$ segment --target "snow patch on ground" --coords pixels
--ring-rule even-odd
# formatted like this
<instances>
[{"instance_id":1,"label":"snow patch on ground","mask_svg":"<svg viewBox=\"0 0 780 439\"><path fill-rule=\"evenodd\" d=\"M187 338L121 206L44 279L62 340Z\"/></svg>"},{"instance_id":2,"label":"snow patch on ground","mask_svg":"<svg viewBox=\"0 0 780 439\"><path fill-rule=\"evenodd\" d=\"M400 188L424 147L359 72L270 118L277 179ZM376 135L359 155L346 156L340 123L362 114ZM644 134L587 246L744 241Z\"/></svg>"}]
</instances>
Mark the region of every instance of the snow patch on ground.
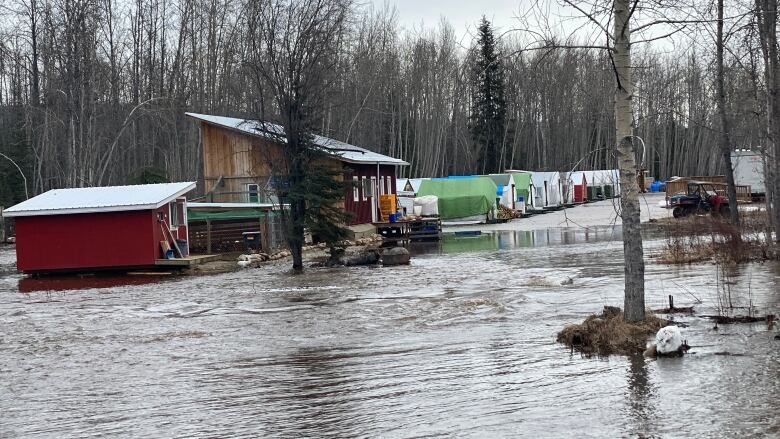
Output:
<instances>
[{"instance_id":1,"label":"snow patch on ground","mask_svg":"<svg viewBox=\"0 0 780 439\"><path fill-rule=\"evenodd\" d=\"M484 225L478 225L479 229L485 231L500 231L504 230L513 231L523 231L543 229L554 227L588 227L618 225L621 223L619 215L620 209L620 198L607 200L578 205L574 207L532 216L528 218L515 219L505 223ZM640 204L641 222L671 217L671 211L660 204L665 200L665 193L649 193L640 195ZM460 226L445 226L442 231L451 232L459 230ZM466 226L472 229L476 226Z\"/></svg>"}]
</instances>

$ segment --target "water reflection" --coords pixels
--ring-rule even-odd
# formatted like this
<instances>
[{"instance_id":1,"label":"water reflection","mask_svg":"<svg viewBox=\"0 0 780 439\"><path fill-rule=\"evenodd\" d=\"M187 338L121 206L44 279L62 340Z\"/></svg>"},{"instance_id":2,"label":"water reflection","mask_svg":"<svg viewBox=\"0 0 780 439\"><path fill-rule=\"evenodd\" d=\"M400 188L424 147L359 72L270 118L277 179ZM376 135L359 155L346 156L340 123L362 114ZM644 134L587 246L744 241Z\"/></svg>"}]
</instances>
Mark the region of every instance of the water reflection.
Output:
<instances>
[{"instance_id":1,"label":"water reflection","mask_svg":"<svg viewBox=\"0 0 780 439\"><path fill-rule=\"evenodd\" d=\"M354 377L349 375L347 364L350 355L330 347L322 346L320 347L303 347L296 350L289 358L289 376L293 378L289 383L291 396L298 404L298 409L292 411L292 420L286 433L294 437L305 437L314 434L350 434L359 432L356 418L357 408L353 402L355 395L353 390L359 387Z\"/></svg>"},{"instance_id":2,"label":"water reflection","mask_svg":"<svg viewBox=\"0 0 780 439\"><path fill-rule=\"evenodd\" d=\"M656 418L654 403L654 385L649 381L646 359L641 355L633 355L628 358L629 364L627 377L628 389L627 397L628 401L629 414L633 420L632 429L633 430L632 437L654 437L653 433L654 421Z\"/></svg>"},{"instance_id":3,"label":"water reflection","mask_svg":"<svg viewBox=\"0 0 780 439\"><path fill-rule=\"evenodd\" d=\"M8 329L0 332L0 437L66 436L199 437L428 437L432 436L525 437L747 437L777 436L780 362L775 334L764 325L731 325L716 331L698 315L713 313L715 267L706 264L673 268L648 261L646 298L649 307L663 307L672 293L681 307L694 303L687 290L701 297L696 316L682 317L690 325L686 337L699 353L679 359L646 362L642 357L582 358L555 342L556 332L606 305L622 305L623 269L618 235L609 230L554 230L547 232L497 233L471 239L450 236L408 266L376 269L362 267L310 270L293 277L276 265L211 276L176 277L159 284L140 284L78 294L63 294L56 300L37 300L45 294L18 294L19 275L0 277L0 318ZM777 313L778 266L751 263L734 275L736 284L751 288L752 301L762 312ZM746 353L740 356L711 355L723 351Z\"/></svg>"},{"instance_id":4,"label":"water reflection","mask_svg":"<svg viewBox=\"0 0 780 439\"><path fill-rule=\"evenodd\" d=\"M172 276L162 273L160 274L124 275L108 274L110 275L72 275L29 277L20 277L18 284L18 288L20 292L26 293L46 291L57 291L80 290L100 288L108 288L137 285L143 285L157 283L170 278Z\"/></svg>"},{"instance_id":5,"label":"water reflection","mask_svg":"<svg viewBox=\"0 0 780 439\"><path fill-rule=\"evenodd\" d=\"M475 231L476 235L468 236L466 231L456 233L444 233L440 242L411 243L410 250L415 254L446 254L503 250L522 248L536 248L552 246L621 241L621 227L615 227L565 228L555 228L527 231L497 231L483 232Z\"/></svg>"}]
</instances>

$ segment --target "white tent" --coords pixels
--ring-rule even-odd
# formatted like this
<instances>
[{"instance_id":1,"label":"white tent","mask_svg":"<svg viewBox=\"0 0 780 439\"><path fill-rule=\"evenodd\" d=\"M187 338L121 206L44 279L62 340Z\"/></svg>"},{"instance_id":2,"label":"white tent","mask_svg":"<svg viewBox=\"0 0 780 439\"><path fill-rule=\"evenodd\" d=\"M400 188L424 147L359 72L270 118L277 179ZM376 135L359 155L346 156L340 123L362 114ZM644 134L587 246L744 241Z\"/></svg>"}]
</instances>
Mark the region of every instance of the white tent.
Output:
<instances>
[{"instance_id":1,"label":"white tent","mask_svg":"<svg viewBox=\"0 0 780 439\"><path fill-rule=\"evenodd\" d=\"M613 189L612 194L616 196L620 194L620 177L619 170L615 169L609 170L602 170L582 171L586 177L588 187L595 187L600 188L599 192L604 195L606 186L612 186Z\"/></svg>"},{"instance_id":2,"label":"white tent","mask_svg":"<svg viewBox=\"0 0 780 439\"><path fill-rule=\"evenodd\" d=\"M533 209L540 208L542 207L536 205L535 189L532 171L527 171L510 169L505 171L507 173L512 175L515 186L515 196L518 197L522 194L525 206L523 211L530 206ZM519 174L527 174L527 180ZM516 209L521 210L518 206L516 201Z\"/></svg>"},{"instance_id":3,"label":"white tent","mask_svg":"<svg viewBox=\"0 0 780 439\"><path fill-rule=\"evenodd\" d=\"M535 189L534 200L534 205L536 208L551 207L557 207L563 203L561 172L544 172L532 171L532 178Z\"/></svg>"},{"instance_id":4,"label":"white tent","mask_svg":"<svg viewBox=\"0 0 780 439\"><path fill-rule=\"evenodd\" d=\"M559 172L561 183L561 196L562 204L570 205L574 203L574 181L572 175L572 173L568 172Z\"/></svg>"}]
</instances>

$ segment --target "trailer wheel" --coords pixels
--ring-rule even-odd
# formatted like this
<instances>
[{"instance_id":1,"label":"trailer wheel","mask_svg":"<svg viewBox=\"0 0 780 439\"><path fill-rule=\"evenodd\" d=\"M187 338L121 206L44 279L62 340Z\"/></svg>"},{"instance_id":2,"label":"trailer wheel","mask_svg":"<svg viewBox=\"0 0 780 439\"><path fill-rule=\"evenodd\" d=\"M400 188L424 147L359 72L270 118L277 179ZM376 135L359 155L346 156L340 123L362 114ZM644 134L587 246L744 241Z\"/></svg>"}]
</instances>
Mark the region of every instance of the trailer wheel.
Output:
<instances>
[{"instance_id":1,"label":"trailer wheel","mask_svg":"<svg viewBox=\"0 0 780 439\"><path fill-rule=\"evenodd\" d=\"M687 215L687 209L684 208L680 206L674 208L672 213L674 218L681 218Z\"/></svg>"}]
</instances>

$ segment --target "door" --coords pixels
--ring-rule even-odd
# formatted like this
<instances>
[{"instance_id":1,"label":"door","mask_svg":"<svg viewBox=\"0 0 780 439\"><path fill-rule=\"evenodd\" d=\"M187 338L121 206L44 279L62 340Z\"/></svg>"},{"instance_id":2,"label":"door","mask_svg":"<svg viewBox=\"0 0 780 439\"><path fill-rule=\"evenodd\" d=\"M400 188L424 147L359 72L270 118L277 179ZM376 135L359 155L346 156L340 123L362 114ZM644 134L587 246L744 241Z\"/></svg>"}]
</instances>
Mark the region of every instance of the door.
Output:
<instances>
[{"instance_id":1,"label":"door","mask_svg":"<svg viewBox=\"0 0 780 439\"><path fill-rule=\"evenodd\" d=\"M516 189L514 184L512 184L511 187L511 207L513 210L516 209L516 204L517 198L516 193Z\"/></svg>"}]
</instances>

